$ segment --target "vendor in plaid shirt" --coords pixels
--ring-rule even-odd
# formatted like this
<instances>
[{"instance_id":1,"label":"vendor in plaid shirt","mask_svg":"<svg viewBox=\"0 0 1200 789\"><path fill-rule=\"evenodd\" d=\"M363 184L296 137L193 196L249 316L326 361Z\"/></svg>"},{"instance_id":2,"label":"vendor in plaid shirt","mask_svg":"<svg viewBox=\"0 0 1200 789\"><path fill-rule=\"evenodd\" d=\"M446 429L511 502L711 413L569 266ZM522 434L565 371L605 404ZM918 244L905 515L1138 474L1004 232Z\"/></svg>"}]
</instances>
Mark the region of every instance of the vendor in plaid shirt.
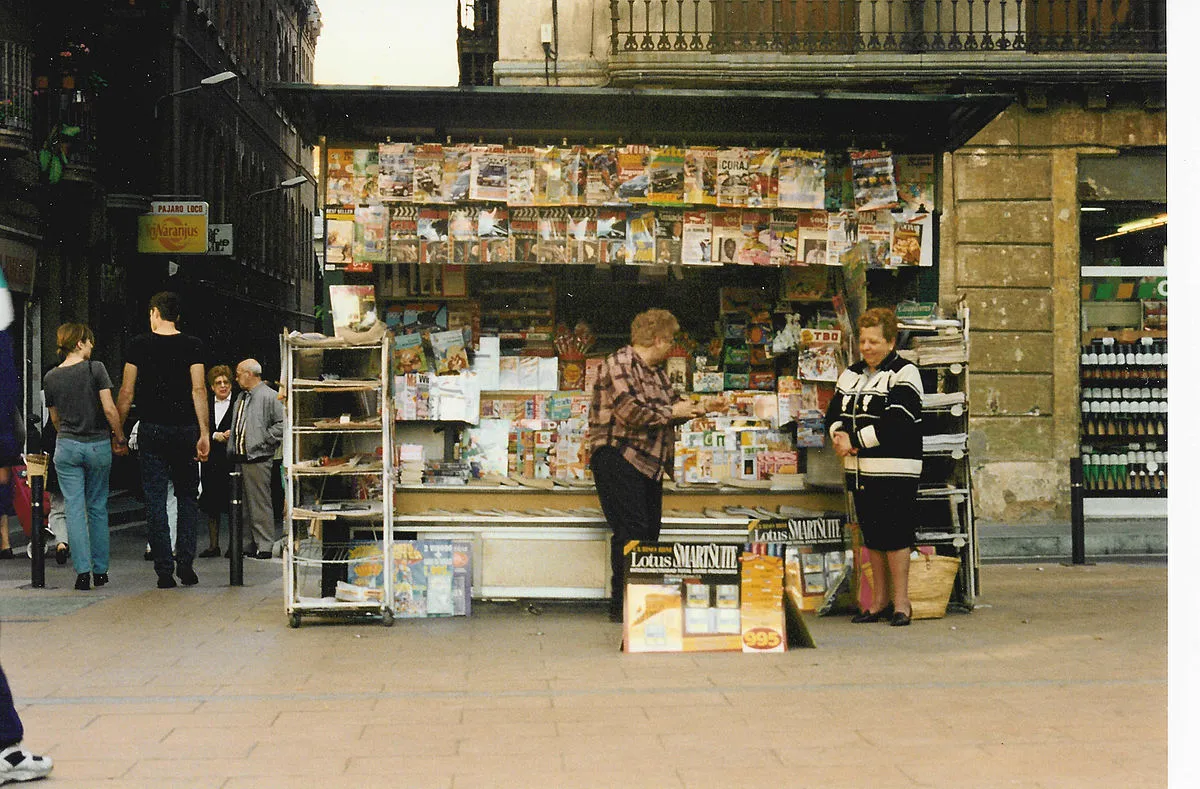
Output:
<instances>
[{"instance_id":1,"label":"vendor in plaid shirt","mask_svg":"<svg viewBox=\"0 0 1200 789\"><path fill-rule=\"evenodd\" d=\"M613 534L611 546L612 590L610 620L622 621L624 545L630 540L657 541L661 527L663 475L673 472L675 425L722 406L722 398L709 398L700 404L683 397L672 388L662 367L672 346L680 325L669 311L653 308L635 316L631 326L631 343L605 358L594 389L589 418L590 464L601 506Z\"/></svg>"}]
</instances>

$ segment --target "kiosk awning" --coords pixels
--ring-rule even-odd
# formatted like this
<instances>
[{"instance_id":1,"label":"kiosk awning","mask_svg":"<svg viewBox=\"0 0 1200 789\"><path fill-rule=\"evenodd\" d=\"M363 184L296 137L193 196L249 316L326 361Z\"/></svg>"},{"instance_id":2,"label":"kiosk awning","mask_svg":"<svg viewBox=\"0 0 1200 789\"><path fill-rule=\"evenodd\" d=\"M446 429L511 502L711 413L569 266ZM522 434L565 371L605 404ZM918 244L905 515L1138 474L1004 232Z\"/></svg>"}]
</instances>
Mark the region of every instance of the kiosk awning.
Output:
<instances>
[{"instance_id":1,"label":"kiosk awning","mask_svg":"<svg viewBox=\"0 0 1200 789\"><path fill-rule=\"evenodd\" d=\"M329 145L350 146L393 140L460 141L513 142L518 144L567 142L687 144L885 148L901 152L933 153L959 148L1013 102L1009 94L893 94L748 90L709 90L528 87L400 87L282 84L271 88L304 138L314 144L323 135Z\"/></svg>"}]
</instances>

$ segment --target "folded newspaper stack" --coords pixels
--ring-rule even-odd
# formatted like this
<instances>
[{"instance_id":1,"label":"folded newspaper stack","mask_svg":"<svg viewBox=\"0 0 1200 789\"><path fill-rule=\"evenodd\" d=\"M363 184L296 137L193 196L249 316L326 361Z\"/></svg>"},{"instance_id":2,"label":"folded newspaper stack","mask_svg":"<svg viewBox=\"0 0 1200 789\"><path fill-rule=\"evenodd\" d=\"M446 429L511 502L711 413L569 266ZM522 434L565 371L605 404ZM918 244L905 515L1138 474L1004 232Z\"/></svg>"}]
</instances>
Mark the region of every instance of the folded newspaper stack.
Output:
<instances>
[{"instance_id":1,"label":"folded newspaper stack","mask_svg":"<svg viewBox=\"0 0 1200 789\"><path fill-rule=\"evenodd\" d=\"M963 335L958 333L939 333L935 335L914 337L911 344L911 350L916 352L918 365L930 365L960 363L967 362L967 353L965 341Z\"/></svg>"},{"instance_id":2,"label":"folded newspaper stack","mask_svg":"<svg viewBox=\"0 0 1200 789\"><path fill-rule=\"evenodd\" d=\"M424 446L419 444L401 444L399 455L399 484L403 486L421 485L424 462Z\"/></svg>"},{"instance_id":3,"label":"folded newspaper stack","mask_svg":"<svg viewBox=\"0 0 1200 789\"><path fill-rule=\"evenodd\" d=\"M966 433L954 433L952 434L940 434L925 436L923 438L923 448L925 452L945 452L957 450L965 450L967 437Z\"/></svg>"},{"instance_id":4,"label":"folded newspaper stack","mask_svg":"<svg viewBox=\"0 0 1200 789\"><path fill-rule=\"evenodd\" d=\"M960 404L965 404L966 398L964 392L954 392L950 393L925 393L922 397L922 406L927 409L944 408Z\"/></svg>"}]
</instances>

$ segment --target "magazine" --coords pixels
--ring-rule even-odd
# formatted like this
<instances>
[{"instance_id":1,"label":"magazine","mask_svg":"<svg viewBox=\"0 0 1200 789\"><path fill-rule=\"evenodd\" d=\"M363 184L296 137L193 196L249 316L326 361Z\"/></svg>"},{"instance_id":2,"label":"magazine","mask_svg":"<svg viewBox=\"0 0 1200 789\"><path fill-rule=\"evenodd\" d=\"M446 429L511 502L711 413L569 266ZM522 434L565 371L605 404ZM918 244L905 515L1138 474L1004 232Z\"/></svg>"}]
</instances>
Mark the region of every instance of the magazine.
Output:
<instances>
[{"instance_id":1,"label":"magazine","mask_svg":"<svg viewBox=\"0 0 1200 789\"><path fill-rule=\"evenodd\" d=\"M754 208L772 208L778 206L779 188L779 149L756 149L751 151L749 179L746 206Z\"/></svg>"},{"instance_id":2,"label":"magazine","mask_svg":"<svg viewBox=\"0 0 1200 789\"><path fill-rule=\"evenodd\" d=\"M416 146L413 152L413 177L412 200L419 203L442 202L444 189L444 156L443 147L439 144L422 144Z\"/></svg>"},{"instance_id":3,"label":"magazine","mask_svg":"<svg viewBox=\"0 0 1200 789\"><path fill-rule=\"evenodd\" d=\"M731 207L742 207L747 205L749 191L751 154L749 150L740 148L718 150L717 157L717 166L716 197L718 206Z\"/></svg>"},{"instance_id":4,"label":"magazine","mask_svg":"<svg viewBox=\"0 0 1200 789\"><path fill-rule=\"evenodd\" d=\"M599 245L599 263L603 266L619 263L624 263L626 258L625 248L626 240L626 217L624 209L600 208L597 213L597 237Z\"/></svg>"},{"instance_id":5,"label":"magazine","mask_svg":"<svg viewBox=\"0 0 1200 789\"><path fill-rule=\"evenodd\" d=\"M686 149L684 156L684 201L689 204L702 205L716 205L717 159L717 147L695 147Z\"/></svg>"},{"instance_id":6,"label":"magazine","mask_svg":"<svg viewBox=\"0 0 1200 789\"><path fill-rule=\"evenodd\" d=\"M648 203L661 205L682 205L684 198L684 149L672 147L656 147L651 151L647 169L649 182Z\"/></svg>"},{"instance_id":7,"label":"magazine","mask_svg":"<svg viewBox=\"0 0 1200 789\"><path fill-rule=\"evenodd\" d=\"M736 262L740 265L771 265L770 246L770 212L764 211L745 210L740 212L741 220L742 243L739 248Z\"/></svg>"},{"instance_id":8,"label":"magazine","mask_svg":"<svg viewBox=\"0 0 1200 789\"><path fill-rule=\"evenodd\" d=\"M537 263L538 215L538 210L534 208L515 208L510 211L510 229L512 244L512 261L516 263Z\"/></svg>"},{"instance_id":9,"label":"magazine","mask_svg":"<svg viewBox=\"0 0 1200 789\"><path fill-rule=\"evenodd\" d=\"M825 261L826 265L837 266L842 265L842 257L857 241L857 218L854 212L849 211L827 212L827 221L828 229Z\"/></svg>"},{"instance_id":10,"label":"magazine","mask_svg":"<svg viewBox=\"0 0 1200 789\"><path fill-rule=\"evenodd\" d=\"M851 170L854 187L854 206L857 211L864 211L896 207L899 203L892 159L890 152L875 150L850 150Z\"/></svg>"},{"instance_id":11,"label":"magazine","mask_svg":"<svg viewBox=\"0 0 1200 789\"><path fill-rule=\"evenodd\" d=\"M413 195L414 155L412 143L384 143L379 145L378 197L384 201L410 201Z\"/></svg>"},{"instance_id":12,"label":"magazine","mask_svg":"<svg viewBox=\"0 0 1200 789\"><path fill-rule=\"evenodd\" d=\"M684 265L714 265L712 258L712 225L710 212L702 210L684 211L683 217L681 261Z\"/></svg>"},{"instance_id":13,"label":"magazine","mask_svg":"<svg viewBox=\"0 0 1200 789\"><path fill-rule=\"evenodd\" d=\"M449 258L448 241L448 227L449 213L445 207L421 206L418 211L417 228L419 243L419 262L423 264L445 264Z\"/></svg>"},{"instance_id":14,"label":"magazine","mask_svg":"<svg viewBox=\"0 0 1200 789\"><path fill-rule=\"evenodd\" d=\"M388 246L388 260L392 263L417 263L419 259L419 246L417 234L417 220L418 208L414 205L389 205Z\"/></svg>"},{"instance_id":15,"label":"magazine","mask_svg":"<svg viewBox=\"0 0 1200 789\"><path fill-rule=\"evenodd\" d=\"M561 158L562 164L563 194L562 202L564 205L577 206L586 204L588 161L587 151L581 146L574 146L562 150Z\"/></svg>"},{"instance_id":16,"label":"magazine","mask_svg":"<svg viewBox=\"0 0 1200 789\"><path fill-rule=\"evenodd\" d=\"M650 209L640 208L627 211L627 263L637 265L655 264L656 217L654 211Z\"/></svg>"},{"instance_id":17,"label":"magazine","mask_svg":"<svg viewBox=\"0 0 1200 789\"><path fill-rule=\"evenodd\" d=\"M519 146L508 149L507 205L511 207L520 206L534 206L535 172L535 148L528 146Z\"/></svg>"},{"instance_id":18,"label":"magazine","mask_svg":"<svg viewBox=\"0 0 1200 789\"><path fill-rule=\"evenodd\" d=\"M930 154L912 154L895 156L895 176L899 200L906 211L917 213L931 212L935 210L936 180L935 156Z\"/></svg>"},{"instance_id":19,"label":"magazine","mask_svg":"<svg viewBox=\"0 0 1200 789\"><path fill-rule=\"evenodd\" d=\"M852 209L854 205L854 187L849 156L846 151L827 151L826 156L825 195L825 210L832 212Z\"/></svg>"},{"instance_id":20,"label":"magazine","mask_svg":"<svg viewBox=\"0 0 1200 789\"><path fill-rule=\"evenodd\" d=\"M343 207L349 209L354 207L358 202L354 184L354 150L345 148L330 148L327 153L326 202L327 207Z\"/></svg>"},{"instance_id":21,"label":"magazine","mask_svg":"<svg viewBox=\"0 0 1200 789\"><path fill-rule=\"evenodd\" d=\"M892 212L885 210L875 211L861 211L857 213L858 227L858 247L862 252L868 268L888 268L891 252L891 242L893 231Z\"/></svg>"},{"instance_id":22,"label":"magazine","mask_svg":"<svg viewBox=\"0 0 1200 789\"><path fill-rule=\"evenodd\" d=\"M681 209L663 209L657 211L655 219L655 258L657 263L661 265L680 264L682 252L683 213Z\"/></svg>"},{"instance_id":23,"label":"magazine","mask_svg":"<svg viewBox=\"0 0 1200 789\"><path fill-rule=\"evenodd\" d=\"M502 144L474 148L471 156L469 194L470 200L505 202L508 196L508 174L509 158Z\"/></svg>"},{"instance_id":24,"label":"magazine","mask_svg":"<svg viewBox=\"0 0 1200 789\"><path fill-rule=\"evenodd\" d=\"M387 207L380 204L355 207L354 217L354 238L353 259L358 262L387 262L388 216Z\"/></svg>"},{"instance_id":25,"label":"magazine","mask_svg":"<svg viewBox=\"0 0 1200 789\"><path fill-rule=\"evenodd\" d=\"M587 173L587 185L585 193L586 205L597 206L614 201L617 182L618 153L616 148L610 147L590 148L587 153L589 158Z\"/></svg>"},{"instance_id":26,"label":"magazine","mask_svg":"<svg viewBox=\"0 0 1200 789\"><path fill-rule=\"evenodd\" d=\"M468 145L458 145L443 148L443 176L441 201L451 203L459 202L466 199L469 195L472 158L472 147Z\"/></svg>"},{"instance_id":27,"label":"magazine","mask_svg":"<svg viewBox=\"0 0 1200 789\"><path fill-rule=\"evenodd\" d=\"M399 334L394 337L394 352L393 357L396 373L428 372L428 362L421 333L415 332L410 334Z\"/></svg>"},{"instance_id":28,"label":"magazine","mask_svg":"<svg viewBox=\"0 0 1200 789\"><path fill-rule=\"evenodd\" d=\"M353 251L355 228L354 213L345 211L337 212L330 210L326 214L325 247L325 262L331 264L345 265L353 262Z\"/></svg>"},{"instance_id":29,"label":"magazine","mask_svg":"<svg viewBox=\"0 0 1200 789\"><path fill-rule=\"evenodd\" d=\"M932 215L928 213L916 213L895 216L889 264L894 267L905 266L932 266L932 243L931 239Z\"/></svg>"},{"instance_id":30,"label":"magazine","mask_svg":"<svg viewBox=\"0 0 1200 789\"><path fill-rule=\"evenodd\" d=\"M567 230L568 214L566 208L547 208L540 210L538 223L537 262L541 264L567 264Z\"/></svg>"},{"instance_id":31,"label":"magazine","mask_svg":"<svg viewBox=\"0 0 1200 789\"><path fill-rule=\"evenodd\" d=\"M534 204L538 206L557 206L562 204L565 187L563 180L563 172L560 149L551 146L536 148L535 162Z\"/></svg>"},{"instance_id":32,"label":"magazine","mask_svg":"<svg viewBox=\"0 0 1200 789\"><path fill-rule=\"evenodd\" d=\"M801 333L797 369L797 377L806 381L816 381L835 382L840 374L841 358L841 331L834 329L804 329Z\"/></svg>"},{"instance_id":33,"label":"magazine","mask_svg":"<svg viewBox=\"0 0 1200 789\"><path fill-rule=\"evenodd\" d=\"M793 267L783 272L782 289L783 287L782 299L789 301L821 301L829 299L832 294L832 290L829 283L829 270L823 266L807 266L803 267Z\"/></svg>"},{"instance_id":34,"label":"magazine","mask_svg":"<svg viewBox=\"0 0 1200 789\"><path fill-rule=\"evenodd\" d=\"M800 149L785 149L780 152L779 167L779 190L778 205L782 207L812 209L825 209L825 187L826 173L825 156L823 152L813 152Z\"/></svg>"},{"instance_id":35,"label":"magazine","mask_svg":"<svg viewBox=\"0 0 1200 789\"><path fill-rule=\"evenodd\" d=\"M619 149L618 157L616 200L627 203L646 203L649 191L649 177L647 171L650 149L648 145L627 145Z\"/></svg>"},{"instance_id":36,"label":"magazine","mask_svg":"<svg viewBox=\"0 0 1200 789\"><path fill-rule=\"evenodd\" d=\"M712 241L716 263L730 265L736 264L739 258L741 247L744 241L742 230L741 210L728 210L711 212L712 224Z\"/></svg>"},{"instance_id":37,"label":"magazine","mask_svg":"<svg viewBox=\"0 0 1200 789\"><path fill-rule=\"evenodd\" d=\"M378 321L375 299L375 290L373 285L329 285L330 307L334 329L346 328L356 332L369 331Z\"/></svg>"},{"instance_id":38,"label":"magazine","mask_svg":"<svg viewBox=\"0 0 1200 789\"><path fill-rule=\"evenodd\" d=\"M782 266L793 266L802 262L799 258L798 231L798 212L777 210L772 212L770 226L770 259L771 265Z\"/></svg>"},{"instance_id":39,"label":"magazine","mask_svg":"<svg viewBox=\"0 0 1200 789\"><path fill-rule=\"evenodd\" d=\"M509 208L502 206L482 207L477 214L477 231L481 244L481 253L482 261L487 263L510 262L512 258L512 247L510 235Z\"/></svg>"},{"instance_id":40,"label":"magazine","mask_svg":"<svg viewBox=\"0 0 1200 789\"><path fill-rule=\"evenodd\" d=\"M798 246L800 261L805 265L823 265L827 263L827 251L829 236L828 213L822 210L801 211L798 217Z\"/></svg>"},{"instance_id":41,"label":"magazine","mask_svg":"<svg viewBox=\"0 0 1200 789\"><path fill-rule=\"evenodd\" d=\"M599 260L599 241L597 235L597 208L572 208L568 212L567 228L568 246L567 262L573 264L596 264Z\"/></svg>"}]
</instances>

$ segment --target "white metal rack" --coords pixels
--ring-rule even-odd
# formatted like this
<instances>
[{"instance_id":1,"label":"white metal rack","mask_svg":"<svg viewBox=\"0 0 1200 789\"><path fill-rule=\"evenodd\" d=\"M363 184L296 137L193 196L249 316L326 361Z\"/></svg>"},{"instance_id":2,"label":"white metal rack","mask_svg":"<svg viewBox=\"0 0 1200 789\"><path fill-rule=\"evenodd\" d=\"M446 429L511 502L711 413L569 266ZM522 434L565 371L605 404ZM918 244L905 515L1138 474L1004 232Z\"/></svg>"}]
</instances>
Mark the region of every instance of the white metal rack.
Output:
<instances>
[{"instance_id":1,"label":"white metal rack","mask_svg":"<svg viewBox=\"0 0 1200 789\"><path fill-rule=\"evenodd\" d=\"M285 607L291 627L298 627L302 616L374 616L388 626L394 622L392 562L392 427L389 382L391 335L365 345L334 339L285 335L281 336L281 375L287 397L283 445L285 480ZM360 587L364 600L337 599L337 585L359 569L373 570L378 566L378 584ZM371 544L378 545L378 555L372 555ZM356 556L354 551L365 549L366 556Z\"/></svg>"}]
</instances>

